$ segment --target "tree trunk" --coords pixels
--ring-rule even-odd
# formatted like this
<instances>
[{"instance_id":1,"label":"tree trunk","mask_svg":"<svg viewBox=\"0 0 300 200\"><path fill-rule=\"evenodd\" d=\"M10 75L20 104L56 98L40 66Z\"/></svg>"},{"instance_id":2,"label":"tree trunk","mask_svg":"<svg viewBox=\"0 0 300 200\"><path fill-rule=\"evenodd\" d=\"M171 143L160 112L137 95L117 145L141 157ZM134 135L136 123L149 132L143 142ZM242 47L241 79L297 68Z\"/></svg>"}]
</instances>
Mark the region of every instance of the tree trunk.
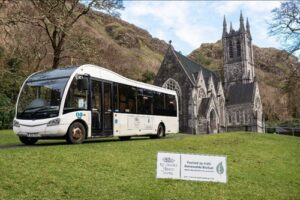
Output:
<instances>
[{"instance_id":1,"label":"tree trunk","mask_svg":"<svg viewBox=\"0 0 300 200\"><path fill-rule=\"evenodd\" d=\"M65 35L63 32L62 35L57 45L53 46L54 55L53 60L52 69L54 69L58 68L58 67L60 63L61 55L64 42Z\"/></svg>"},{"instance_id":2,"label":"tree trunk","mask_svg":"<svg viewBox=\"0 0 300 200\"><path fill-rule=\"evenodd\" d=\"M54 52L53 62L52 65L52 69L54 69L58 68L60 61L60 56L55 54Z\"/></svg>"}]
</instances>

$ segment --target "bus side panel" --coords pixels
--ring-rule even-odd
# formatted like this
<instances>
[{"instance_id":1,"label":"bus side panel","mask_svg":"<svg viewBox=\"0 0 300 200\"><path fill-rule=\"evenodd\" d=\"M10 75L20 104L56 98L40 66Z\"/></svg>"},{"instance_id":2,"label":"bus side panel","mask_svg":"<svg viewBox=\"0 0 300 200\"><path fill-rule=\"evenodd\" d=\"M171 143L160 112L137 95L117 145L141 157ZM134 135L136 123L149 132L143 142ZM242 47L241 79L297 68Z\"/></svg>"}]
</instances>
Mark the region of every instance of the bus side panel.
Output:
<instances>
[{"instance_id":1,"label":"bus side panel","mask_svg":"<svg viewBox=\"0 0 300 200\"><path fill-rule=\"evenodd\" d=\"M151 135L157 134L157 129L160 123L164 124L166 129L166 133L178 133L178 118L176 117L159 116L149 115L128 114L122 113L114 113L113 118L114 128L113 133L114 131L114 136L128 136L147 135Z\"/></svg>"},{"instance_id":2,"label":"bus side panel","mask_svg":"<svg viewBox=\"0 0 300 200\"><path fill-rule=\"evenodd\" d=\"M163 116L154 116L155 131L155 135L157 133L157 129L160 123L163 123L165 127L165 132L166 134L173 133L178 133L179 129L179 122L177 117Z\"/></svg>"},{"instance_id":3,"label":"bus side panel","mask_svg":"<svg viewBox=\"0 0 300 200\"><path fill-rule=\"evenodd\" d=\"M121 113L114 113L113 121L114 125L114 131L113 129L114 136L134 136L143 135L154 134L153 117L154 116L148 115L131 114Z\"/></svg>"}]
</instances>

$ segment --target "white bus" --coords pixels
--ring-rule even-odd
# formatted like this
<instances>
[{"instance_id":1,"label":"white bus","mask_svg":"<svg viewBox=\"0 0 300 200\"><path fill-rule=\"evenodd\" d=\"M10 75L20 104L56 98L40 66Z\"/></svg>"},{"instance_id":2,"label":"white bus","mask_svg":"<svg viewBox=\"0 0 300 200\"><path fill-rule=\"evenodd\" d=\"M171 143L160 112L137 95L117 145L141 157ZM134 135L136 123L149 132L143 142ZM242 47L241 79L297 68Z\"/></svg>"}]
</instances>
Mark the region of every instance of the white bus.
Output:
<instances>
[{"instance_id":1,"label":"white bus","mask_svg":"<svg viewBox=\"0 0 300 200\"><path fill-rule=\"evenodd\" d=\"M116 136L123 140L130 139L131 136L149 136L152 138L158 138L163 137L168 133L177 133L179 125L178 114L178 99L175 91L147 84L129 79L107 69L92 65L87 64L79 67L73 67L61 68L34 73L25 80L19 94L16 106L16 114L13 123L13 130L19 138L22 143L30 145L34 144L40 139L55 139L62 138L66 139L68 143L76 144L81 143L87 138L110 137Z\"/></svg>"}]
</instances>

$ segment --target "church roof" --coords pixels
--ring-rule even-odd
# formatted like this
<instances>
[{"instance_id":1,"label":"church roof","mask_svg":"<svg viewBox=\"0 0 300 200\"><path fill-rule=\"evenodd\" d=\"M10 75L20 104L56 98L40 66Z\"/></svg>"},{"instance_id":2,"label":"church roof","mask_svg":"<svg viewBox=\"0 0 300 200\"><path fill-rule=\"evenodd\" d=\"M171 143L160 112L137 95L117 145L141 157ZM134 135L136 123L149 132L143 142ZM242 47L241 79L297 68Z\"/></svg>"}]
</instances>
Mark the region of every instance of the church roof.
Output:
<instances>
[{"instance_id":1,"label":"church roof","mask_svg":"<svg viewBox=\"0 0 300 200\"><path fill-rule=\"evenodd\" d=\"M193 84L196 84L195 81L197 77L199 72L202 71L203 76L205 80L206 85L208 86L208 81L210 76L212 75L214 84L216 88L219 80L219 77L212 71L197 63L193 61L179 53L175 51L174 51L177 57L181 63L190 79L193 81Z\"/></svg>"},{"instance_id":2,"label":"church roof","mask_svg":"<svg viewBox=\"0 0 300 200\"><path fill-rule=\"evenodd\" d=\"M253 102L254 97L255 93L255 82L250 83L236 84L229 87L227 95L227 105L233 105L238 104L249 103Z\"/></svg>"},{"instance_id":3,"label":"church roof","mask_svg":"<svg viewBox=\"0 0 300 200\"><path fill-rule=\"evenodd\" d=\"M209 104L210 98L203 98L200 105L199 109L199 113L201 116L206 117L207 112L209 108Z\"/></svg>"}]
</instances>

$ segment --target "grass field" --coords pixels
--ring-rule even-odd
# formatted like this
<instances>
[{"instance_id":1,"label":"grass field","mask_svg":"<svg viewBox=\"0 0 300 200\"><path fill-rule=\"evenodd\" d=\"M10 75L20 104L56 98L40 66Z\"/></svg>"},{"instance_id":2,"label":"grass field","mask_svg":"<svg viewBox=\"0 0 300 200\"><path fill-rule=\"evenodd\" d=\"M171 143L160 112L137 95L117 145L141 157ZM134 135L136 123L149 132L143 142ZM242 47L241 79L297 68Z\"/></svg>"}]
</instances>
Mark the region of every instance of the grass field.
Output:
<instances>
[{"instance_id":1,"label":"grass field","mask_svg":"<svg viewBox=\"0 0 300 200\"><path fill-rule=\"evenodd\" d=\"M33 147L26 147L21 144L11 130L0 131L0 199L144 199L232 199L300 199L300 137L247 133L229 133L198 136L177 134L169 136L164 139L151 140L147 138L139 138L128 141L119 141L115 139L103 139L87 142L81 145L68 145L63 141L40 142ZM228 179L227 184L176 180L156 179L156 156L158 151L218 155L227 155Z\"/></svg>"}]
</instances>

